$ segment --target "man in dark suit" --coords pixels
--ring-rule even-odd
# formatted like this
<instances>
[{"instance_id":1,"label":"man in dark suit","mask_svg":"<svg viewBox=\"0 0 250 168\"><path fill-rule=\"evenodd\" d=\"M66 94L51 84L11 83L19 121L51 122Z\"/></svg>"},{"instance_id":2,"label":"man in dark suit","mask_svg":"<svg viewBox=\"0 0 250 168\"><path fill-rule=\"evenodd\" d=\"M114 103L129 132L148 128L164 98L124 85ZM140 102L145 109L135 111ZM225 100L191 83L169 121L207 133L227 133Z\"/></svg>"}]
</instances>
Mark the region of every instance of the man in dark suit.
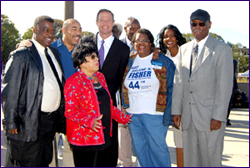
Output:
<instances>
[{"instance_id":1,"label":"man in dark suit","mask_svg":"<svg viewBox=\"0 0 250 168\"><path fill-rule=\"evenodd\" d=\"M114 25L114 17L113 13L109 10L105 9L102 9L97 13L96 24L99 30L99 33L88 37L84 37L80 40L80 44L84 42L89 41L93 42L97 47L99 51L100 59L99 58L100 63L100 67L99 71L103 73L106 79L107 83L114 105L116 105L116 92L121 86L124 73L127 63L129 55L129 47L118 39L112 35L112 28ZM115 121L113 121L113 127L111 141L111 145L108 147L110 152L110 158L109 162L111 167L116 167L117 163L118 155L118 123ZM103 59L101 53L103 53Z\"/></svg>"},{"instance_id":2,"label":"man in dark suit","mask_svg":"<svg viewBox=\"0 0 250 168\"><path fill-rule=\"evenodd\" d=\"M6 74L2 83L4 87L1 96L1 102L4 113L4 119L3 123L10 146L11 157L15 162L17 166L24 167L48 167L53 158L53 147L52 142L56 131L65 133L65 125L63 87L65 79L62 66L61 57L59 51L53 47L49 47L54 38L54 20L47 16L41 16L35 19L32 40L33 45L30 47L21 48L11 53L9 61L7 63Z\"/></svg>"}]
</instances>

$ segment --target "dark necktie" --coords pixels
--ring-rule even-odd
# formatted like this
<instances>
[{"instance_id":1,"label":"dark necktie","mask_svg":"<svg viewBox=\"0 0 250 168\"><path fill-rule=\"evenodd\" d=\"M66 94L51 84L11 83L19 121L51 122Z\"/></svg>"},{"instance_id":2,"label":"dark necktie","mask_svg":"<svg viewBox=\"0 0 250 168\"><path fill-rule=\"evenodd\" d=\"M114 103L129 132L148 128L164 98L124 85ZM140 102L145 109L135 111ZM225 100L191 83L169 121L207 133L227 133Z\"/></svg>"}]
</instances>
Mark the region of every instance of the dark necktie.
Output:
<instances>
[{"instance_id":1,"label":"dark necktie","mask_svg":"<svg viewBox=\"0 0 250 168\"><path fill-rule=\"evenodd\" d=\"M198 50L198 44L195 44L197 45L193 48L191 57L190 68L190 77L192 72L192 71L195 66L196 62L197 62Z\"/></svg>"},{"instance_id":2,"label":"dark necktie","mask_svg":"<svg viewBox=\"0 0 250 168\"><path fill-rule=\"evenodd\" d=\"M60 80L57 72L54 64L50 56L47 51L47 48L45 48L45 54L47 59L54 74L54 76L55 76L61 91L61 95L63 93L63 89L62 84Z\"/></svg>"},{"instance_id":3,"label":"dark necktie","mask_svg":"<svg viewBox=\"0 0 250 168\"><path fill-rule=\"evenodd\" d=\"M106 41L102 40L101 43L102 41L101 47L99 51L100 59L100 67L102 70L102 66L104 62L104 42Z\"/></svg>"}]
</instances>

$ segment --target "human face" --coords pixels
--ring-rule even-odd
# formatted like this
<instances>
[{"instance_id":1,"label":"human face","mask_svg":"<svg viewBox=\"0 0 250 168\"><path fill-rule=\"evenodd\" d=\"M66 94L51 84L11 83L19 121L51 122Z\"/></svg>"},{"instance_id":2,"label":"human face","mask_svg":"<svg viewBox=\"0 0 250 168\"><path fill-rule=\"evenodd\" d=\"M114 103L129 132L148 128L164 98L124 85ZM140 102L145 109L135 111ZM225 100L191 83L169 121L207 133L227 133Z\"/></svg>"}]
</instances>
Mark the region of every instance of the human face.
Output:
<instances>
[{"instance_id":1,"label":"human face","mask_svg":"<svg viewBox=\"0 0 250 168\"><path fill-rule=\"evenodd\" d=\"M44 47L46 47L50 46L53 41L54 37L54 24L48 21L44 20L43 20L39 23L38 27L33 28L34 38L36 41Z\"/></svg>"},{"instance_id":2,"label":"human face","mask_svg":"<svg viewBox=\"0 0 250 168\"><path fill-rule=\"evenodd\" d=\"M81 37L82 29L80 24L76 21L71 21L67 27L62 30L65 37L64 40L65 38L66 43L71 44L69 45L75 46L79 41Z\"/></svg>"},{"instance_id":3,"label":"human face","mask_svg":"<svg viewBox=\"0 0 250 168\"><path fill-rule=\"evenodd\" d=\"M117 25L113 26L112 31L113 35L117 38L119 39L120 34L119 33L117 26L115 26Z\"/></svg>"},{"instance_id":4,"label":"human face","mask_svg":"<svg viewBox=\"0 0 250 168\"><path fill-rule=\"evenodd\" d=\"M105 38L109 37L112 33L112 29L114 25L114 22L112 16L110 12L102 11L104 12L99 13L98 19L96 23L98 27L99 31L101 37L105 39Z\"/></svg>"},{"instance_id":5,"label":"human face","mask_svg":"<svg viewBox=\"0 0 250 168\"><path fill-rule=\"evenodd\" d=\"M80 69L86 74L89 76L93 75L97 70L98 72L99 66L99 58L98 58L96 53L92 52L94 53L88 55L84 58L87 60L80 65Z\"/></svg>"},{"instance_id":6,"label":"human face","mask_svg":"<svg viewBox=\"0 0 250 168\"><path fill-rule=\"evenodd\" d=\"M177 45L177 40L175 36L174 31L171 29L166 29L164 32L163 39L163 43L164 41L165 47L166 45L168 49L179 47Z\"/></svg>"},{"instance_id":7,"label":"human face","mask_svg":"<svg viewBox=\"0 0 250 168\"><path fill-rule=\"evenodd\" d=\"M147 35L143 33L137 33L136 35L135 44L135 48L138 53L140 57L145 57L149 55L150 55L151 51L152 53L151 48L151 44L149 39Z\"/></svg>"},{"instance_id":8,"label":"human face","mask_svg":"<svg viewBox=\"0 0 250 168\"><path fill-rule=\"evenodd\" d=\"M131 24L132 25L130 25L126 27L124 27L124 29L127 35L127 38L131 41L134 34L139 28L140 30L140 26L137 21L134 20Z\"/></svg>"},{"instance_id":9,"label":"human face","mask_svg":"<svg viewBox=\"0 0 250 168\"><path fill-rule=\"evenodd\" d=\"M194 27L193 27L190 25L192 32L193 35L197 42L201 41L203 39L208 35L210 27L211 27L211 22L206 22L205 21L205 26L200 26L199 23L204 23L202 20L195 19L197 20L193 20L192 23L196 23L198 25Z\"/></svg>"}]
</instances>

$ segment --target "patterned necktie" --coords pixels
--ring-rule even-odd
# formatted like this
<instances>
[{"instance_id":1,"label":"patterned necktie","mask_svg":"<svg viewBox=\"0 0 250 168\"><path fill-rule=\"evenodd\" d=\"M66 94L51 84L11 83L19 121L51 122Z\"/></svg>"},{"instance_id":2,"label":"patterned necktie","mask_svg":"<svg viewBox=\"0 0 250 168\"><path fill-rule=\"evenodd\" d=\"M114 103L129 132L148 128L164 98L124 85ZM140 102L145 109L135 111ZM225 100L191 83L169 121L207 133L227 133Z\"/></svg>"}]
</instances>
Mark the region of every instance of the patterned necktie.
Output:
<instances>
[{"instance_id":1,"label":"patterned necktie","mask_svg":"<svg viewBox=\"0 0 250 168\"><path fill-rule=\"evenodd\" d=\"M197 45L193 48L191 58L190 71L190 75L191 75L193 68L194 68L197 61L198 51L198 44L195 44Z\"/></svg>"},{"instance_id":2,"label":"patterned necktie","mask_svg":"<svg viewBox=\"0 0 250 168\"><path fill-rule=\"evenodd\" d=\"M132 56L135 52L134 46L131 42L130 47L130 56Z\"/></svg>"},{"instance_id":3,"label":"patterned necktie","mask_svg":"<svg viewBox=\"0 0 250 168\"><path fill-rule=\"evenodd\" d=\"M101 44L102 42L101 47L99 51L100 59L100 67L102 70L102 66L104 62L104 42L106 41L102 40L101 42Z\"/></svg>"}]
</instances>

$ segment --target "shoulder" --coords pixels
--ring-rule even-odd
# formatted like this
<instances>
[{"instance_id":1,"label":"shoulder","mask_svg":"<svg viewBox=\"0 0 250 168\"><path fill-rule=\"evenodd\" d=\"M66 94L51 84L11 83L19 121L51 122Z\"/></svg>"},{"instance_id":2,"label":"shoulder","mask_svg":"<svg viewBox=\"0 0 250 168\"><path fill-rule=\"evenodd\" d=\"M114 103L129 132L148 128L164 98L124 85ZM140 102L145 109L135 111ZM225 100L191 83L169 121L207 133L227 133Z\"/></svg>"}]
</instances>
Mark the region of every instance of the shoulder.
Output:
<instances>
[{"instance_id":1,"label":"shoulder","mask_svg":"<svg viewBox=\"0 0 250 168\"><path fill-rule=\"evenodd\" d=\"M13 57L21 59L28 58L30 53L32 53L31 50L30 46L29 48L25 47L20 47L22 48L19 48L15 50L10 53L10 57L13 56Z\"/></svg>"},{"instance_id":2,"label":"shoulder","mask_svg":"<svg viewBox=\"0 0 250 168\"><path fill-rule=\"evenodd\" d=\"M115 43L120 46L118 47L121 48L128 49L129 51L129 47L123 42L115 37L114 39L114 43Z\"/></svg>"},{"instance_id":3,"label":"shoulder","mask_svg":"<svg viewBox=\"0 0 250 168\"><path fill-rule=\"evenodd\" d=\"M227 44L222 41L219 40L214 38L215 37L209 36L208 41L209 39L209 44L211 44L215 49L220 50L224 49L231 50L231 47Z\"/></svg>"},{"instance_id":4,"label":"shoulder","mask_svg":"<svg viewBox=\"0 0 250 168\"><path fill-rule=\"evenodd\" d=\"M66 81L65 86L73 83L78 83L74 81L78 81L79 79L79 74L80 73L76 72L70 76Z\"/></svg>"}]
</instances>

